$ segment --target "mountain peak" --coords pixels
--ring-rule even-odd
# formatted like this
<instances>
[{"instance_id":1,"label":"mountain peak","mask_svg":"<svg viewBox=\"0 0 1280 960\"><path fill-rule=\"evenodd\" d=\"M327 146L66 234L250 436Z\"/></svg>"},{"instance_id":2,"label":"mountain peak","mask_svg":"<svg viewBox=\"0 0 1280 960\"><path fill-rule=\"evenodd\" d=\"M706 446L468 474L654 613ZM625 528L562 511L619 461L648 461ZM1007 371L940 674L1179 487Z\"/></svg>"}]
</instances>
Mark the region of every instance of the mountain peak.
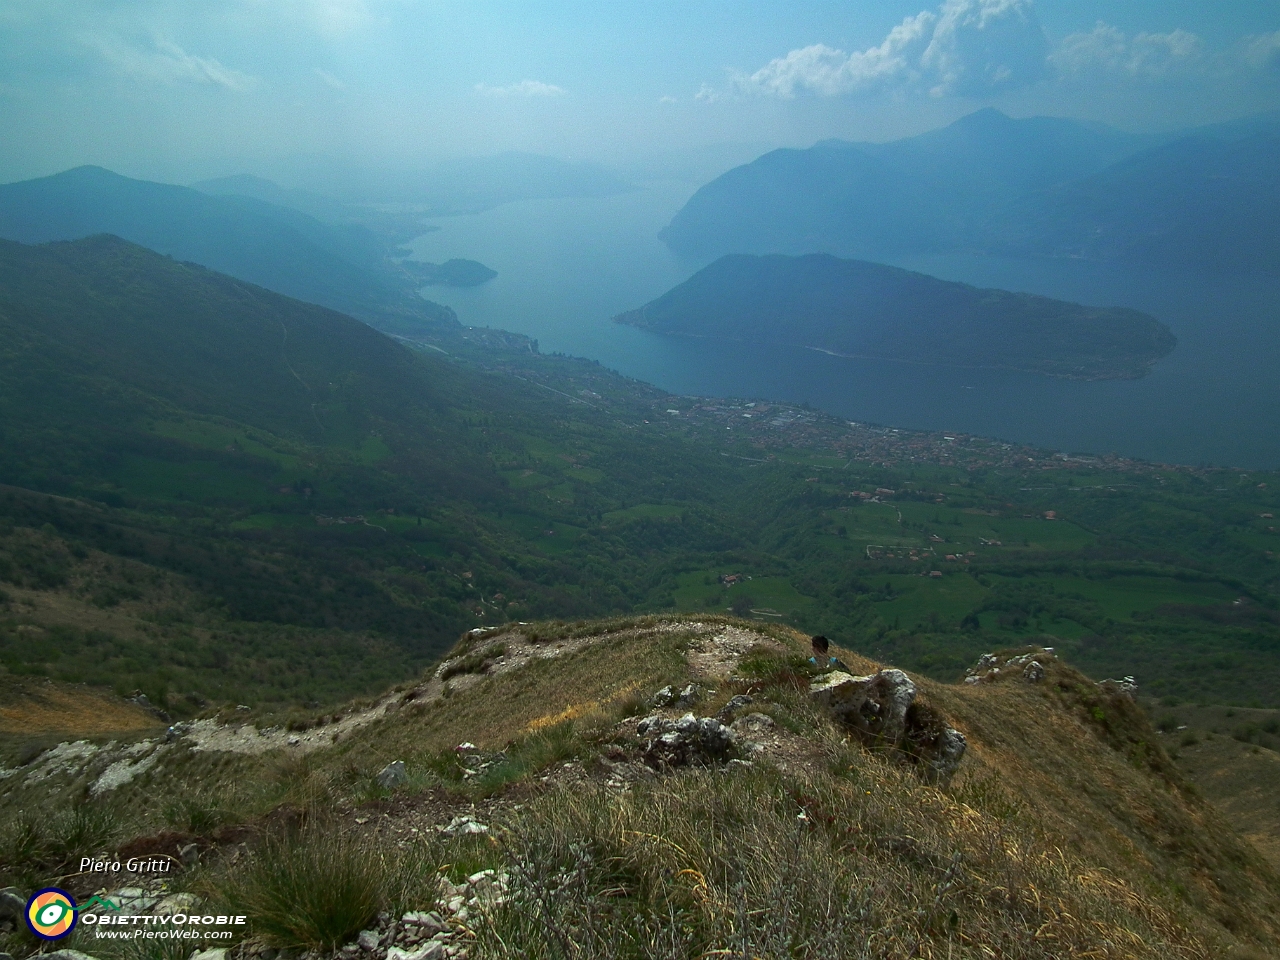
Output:
<instances>
[{"instance_id":1,"label":"mountain peak","mask_svg":"<svg viewBox=\"0 0 1280 960\"><path fill-rule=\"evenodd\" d=\"M1005 129L1018 122L995 107L985 107L962 117L950 124L949 128L964 130L988 130Z\"/></svg>"}]
</instances>

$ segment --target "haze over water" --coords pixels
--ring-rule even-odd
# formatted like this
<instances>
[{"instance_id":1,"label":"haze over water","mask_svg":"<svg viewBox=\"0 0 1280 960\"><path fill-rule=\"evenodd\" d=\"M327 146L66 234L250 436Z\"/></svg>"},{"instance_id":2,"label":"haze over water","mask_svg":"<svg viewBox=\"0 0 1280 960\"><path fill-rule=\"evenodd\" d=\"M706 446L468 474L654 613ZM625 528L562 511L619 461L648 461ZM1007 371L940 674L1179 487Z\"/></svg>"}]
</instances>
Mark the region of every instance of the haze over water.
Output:
<instances>
[{"instance_id":1,"label":"haze over water","mask_svg":"<svg viewBox=\"0 0 1280 960\"><path fill-rule=\"evenodd\" d=\"M839 358L804 349L661 336L611 322L612 316L641 305L685 279L701 265L680 262L655 236L697 186L668 181L612 198L524 201L474 215L440 219L440 229L413 242L414 258L438 262L454 257L477 258L499 272L496 280L476 289L425 288L425 296L453 306L463 324L504 328L537 338L541 350L585 357L678 394L800 400L849 419L901 427L981 434L1079 453L1114 453L1165 462L1265 468L1280 465L1280 282L1273 278L1207 278L1175 273L1164 275L1081 261L1014 261L987 257L943 256L889 262L947 279L1045 295L1098 306L1127 306L1147 311L1165 322L1179 338L1179 346L1140 381L1079 382L1023 373Z\"/></svg>"}]
</instances>

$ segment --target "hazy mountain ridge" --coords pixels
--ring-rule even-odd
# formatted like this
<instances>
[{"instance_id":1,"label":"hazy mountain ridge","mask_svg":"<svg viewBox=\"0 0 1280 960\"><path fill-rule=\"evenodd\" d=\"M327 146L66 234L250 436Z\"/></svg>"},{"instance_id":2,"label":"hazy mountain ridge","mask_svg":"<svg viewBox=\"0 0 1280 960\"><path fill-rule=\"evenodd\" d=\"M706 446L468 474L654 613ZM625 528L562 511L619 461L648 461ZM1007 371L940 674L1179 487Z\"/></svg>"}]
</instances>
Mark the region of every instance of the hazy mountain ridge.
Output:
<instances>
[{"instance_id":1,"label":"hazy mountain ridge","mask_svg":"<svg viewBox=\"0 0 1280 960\"><path fill-rule=\"evenodd\" d=\"M382 247L395 249L398 245L439 228L429 222L425 214L407 210L394 212L366 204L349 204L318 192L295 188L285 188L267 179L248 174L238 174L190 184L191 188L215 196L238 196L264 201L275 206L296 210L338 229L338 233L356 237L366 245L371 232L380 242ZM379 261L387 250L379 249L377 253Z\"/></svg>"},{"instance_id":2,"label":"hazy mountain ridge","mask_svg":"<svg viewBox=\"0 0 1280 960\"><path fill-rule=\"evenodd\" d=\"M1139 263L1150 266L1184 265L1210 271L1257 270L1274 273L1280 265L1280 132L1255 132L1233 140L1196 135L1145 150L1089 176L1023 197L1001 210L984 228L991 249L1017 255L1060 256Z\"/></svg>"},{"instance_id":3,"label":"hazy mountain ridge","mask_svg":"<svg viewBox=\"0 0 1280 960\"><path fill-rule=\"evenodd\" d=\"M442 160L398 173L373 172L360 178L360 185L350 191L353 199L377 202L391 201L418 205L427 215L442 216L481 212L506 203L540 199L608 196L633 190L631 185L604 166L589 162L568 160L532 153L509 151L492 155Z\"/></svg>"},{"instance_id":4,"label":"hazy mountain ridge","mask_svg":"<svg viewBox=\"0 0 1280 960\"><path fill-rule=\"evenodd\" d=\"M0 237L30 243L77 239L98 234L112 234L180 260L193 262L301 300L348 312L375 325L397 330L442 324L456 327L454 311L418 297L412 279L389 262L387 243L367 228L352 224L332 226L302 212L243 196L211 196L191 188L133 180L96 167L82 167L49 177L0 186Z\"/></svg>"},{"instance_id":5,"label":"hazy mountain ridge","mask_svg":"<svg viewBox=\"0 0 1280 960\"><path fill-rule=\"evenodd\" d=\"M812 254L803 257L731 255L721 258L663 296L614 320L663 333L803 346L845 355L961 366L1000 366L1080 379L1138 378L1177 344L1173 334L1154 317L1126 308L1095 309L1039 296L978 288L878 264Z\"/></svg>"},{"instance_id":6,"label":"hazy mountain ridge","mask_svg":"<svg viewBox=\"0 0 1280 960\"><path fill-rule=\"evenodd\" d=\"M1274 171L1280 152L1275 115L1201 128L1190 135L1136 136L1093 124L1043 117L1014 120L988 108L927 134L881 145L824 141L806 150L778 150L730 171L699 189L659 235L680 255L705 261L726 253L828 253L875 258L942 251L985 251L1024 256L1073 256L1172 262L1190 266L1266 269L1280 260L1280 221L1273 213L1280 204Z\"/></svg>"}]
</instances>

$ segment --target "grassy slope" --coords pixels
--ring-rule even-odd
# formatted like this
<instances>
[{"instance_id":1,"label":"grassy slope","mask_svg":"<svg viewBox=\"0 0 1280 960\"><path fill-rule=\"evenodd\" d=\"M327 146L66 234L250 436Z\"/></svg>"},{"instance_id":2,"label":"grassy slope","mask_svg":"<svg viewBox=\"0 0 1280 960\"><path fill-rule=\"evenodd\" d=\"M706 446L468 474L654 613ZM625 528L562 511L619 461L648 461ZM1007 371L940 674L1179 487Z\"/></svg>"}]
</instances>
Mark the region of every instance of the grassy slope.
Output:
<instances>
[{"instance_id":1,"label":"grassy slope","mask_svg":"<svg viewBox=\"0 0 1280 960\"><path fill-rule=\"evenodd\" d=\"M422 849L425 865L407 879L416 903L428 906L435 864L511 867L528 855L557 870L574 849L609 858L603 874L590 861L579 864L581 884L563 890L546 924L584 922L579 910L595 910L583 956L607 955L595 936L616 936L625 953L638 922L688 939L688 951L720 948L744 934L762 950L770 936L790 936L820 915L818 930L878 929L875 956L985 956L988 949L1018 956L1275 956L1280 883L1273 871L1178 774L1143 715L1124 697L1107 695L1065 664L1053 662L1044 685L1013 680L975 687L941 685L918 677L923 696L967 734L971 749L961 773L946 792L925 786L910 772L843 739L839 731L808 710L792 682L787 650L803 650L803 637L774 627L758 639L783 648L735 671L754 680L719 682L697 712L708 713L744 687L796 737L785 761L760 758L752 771L673 773L624 795L603 785L610 772L594 758L623 758L635 747L617 722L658 686L690 677L685 650L735 622L713 617L706 624L658 619L527 627L546 649L565 644L562 655L489 676L472 675L448 697L424 683L397 691L394 713L298 760L277 752L254 756L178 752L110 798L116 809L133 811L114 827L118 836L167 828L208 832L209 824L264 814L282 802L311 808L322 830L348 832L352 819L383 836L408 836L488 795L486 819L507 825L494 842L431 841ZM517 917L500 911L473 921L484 956L543 955L549 928L521 929ZM77 796L76 781L2 786L9 809L37 802L54 813ZM452 747L463 740L506 753L496 772L476 780L462 777ZM183 882L201 889L233 889L242 868L218 865L216 840L208 839L207 869ZM393 796L371 787L372 775L391 759L405 759L411 781ZM761 907L760 921L733 935L733 902ZM840 894L834 913L811 896L825 888ZM849 651L838 651L858 671L874 665ZM791 904L790 920L767 910L769 902ZM171 798L165 810L144 801L160 792ZM503 641L500 629L464 648ZM678 870L697 881L689 899Z\"/></svg>"}]
</instances>

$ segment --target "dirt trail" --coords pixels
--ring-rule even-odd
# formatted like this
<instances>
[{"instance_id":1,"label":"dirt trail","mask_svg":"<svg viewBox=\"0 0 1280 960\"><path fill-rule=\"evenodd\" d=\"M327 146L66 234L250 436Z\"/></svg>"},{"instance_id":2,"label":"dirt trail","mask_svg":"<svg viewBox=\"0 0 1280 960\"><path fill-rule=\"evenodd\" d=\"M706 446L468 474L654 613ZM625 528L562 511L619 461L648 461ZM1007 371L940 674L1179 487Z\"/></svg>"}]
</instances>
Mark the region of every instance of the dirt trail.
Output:
<instances>
[{"instance_id":1,"label":"dirt trail","mask_svg":"<svg viewBox=\"0 0 1280 960\"><path fill-rule=\"evenodd\" d=\"M569 656L600 641L617 642L628 635L683 632L696 633L687 657L695 677L714 680L730 675L746 651L757 645L780 646L777 640L741 627L690 620L675 619L620 631L546 642L534 642L518 628L501 631L481 631L465 653L442 662L430 678L418 684L389 692L367 708L346 714L339 720L305 731L290 731L281 727L259 728L251 723L225 724L211 718L178 725L177 731L195 750L255 754L280 749L302 754L334 744L355 730L374 722L408 700L426 704L442 698L446 684L457 694L482 681L485 676L499 675L523 668L534 661ZM457 661L469 657L483 657L485 650L495 650L492 661L484 672L458 674L443 678Z\"/></svg>"}]
</instances>

